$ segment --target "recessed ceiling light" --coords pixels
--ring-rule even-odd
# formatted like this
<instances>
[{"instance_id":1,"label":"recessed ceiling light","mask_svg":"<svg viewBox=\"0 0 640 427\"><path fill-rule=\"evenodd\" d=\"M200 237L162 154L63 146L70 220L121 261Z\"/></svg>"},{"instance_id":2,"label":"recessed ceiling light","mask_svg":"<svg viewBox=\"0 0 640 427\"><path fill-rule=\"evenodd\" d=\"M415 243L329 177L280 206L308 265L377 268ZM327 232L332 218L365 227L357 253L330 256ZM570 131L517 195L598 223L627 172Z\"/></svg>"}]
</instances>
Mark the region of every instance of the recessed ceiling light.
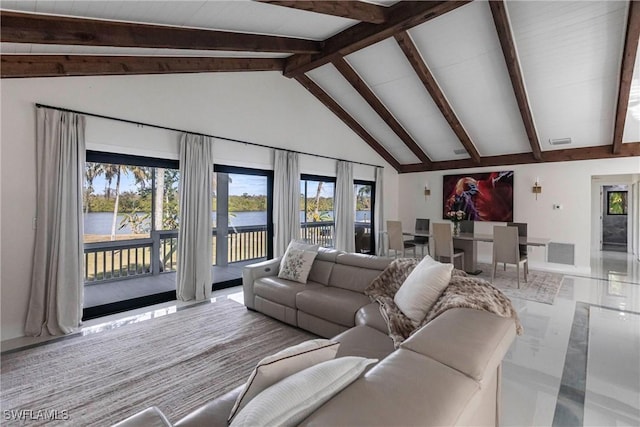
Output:
<instances>
[{"instance_id":1,"label":"recessed ceiling light","mask_svg":"<svg viewBox=\"0 0 640 427\"><path fill-rule=\"evenodd\" d=\"M560 138L558 139L549 139L549 144L552 145L565 145L573 143L571 138Z\"/></svg>"}]
</instances>

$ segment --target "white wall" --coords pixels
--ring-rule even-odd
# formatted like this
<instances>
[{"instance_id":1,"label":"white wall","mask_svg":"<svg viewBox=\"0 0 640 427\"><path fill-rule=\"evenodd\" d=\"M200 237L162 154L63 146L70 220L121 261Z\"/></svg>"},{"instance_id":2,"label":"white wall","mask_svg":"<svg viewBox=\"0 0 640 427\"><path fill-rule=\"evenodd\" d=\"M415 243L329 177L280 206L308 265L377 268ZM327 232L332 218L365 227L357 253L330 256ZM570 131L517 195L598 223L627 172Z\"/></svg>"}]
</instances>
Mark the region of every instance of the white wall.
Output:
<instances>
[{"instance_id":1,"label":"white wall","mask_svg":"<svg viewBox=\"0 0 640 427\"><path fill-rule=\"evenodd\" d=\"M22 336L29 294L34 233L31 220L35 215L35 103L39 103L236 139L267 145L385 166L385 211L387 217L397 217L398 195L398 175L388 164L299 84L275 72L229 73L142 76L85 77L1 80L1 110L0 229L2 258L0 264L1 340ZM178 158L177 135L173 132L89 117L87 125L87 147L91 149L174 159ZM273 150L217 140L214 151L218 164L271 169ZM301 172L335 176L335 161L309 156L301 156ZM373 167L357 165L354 169L355 178L373 180Z\"/></svg>"},{"instance_id":2,"label":"white wall","mask_svg":"<svg viewBox=\"0 0 640 427\"><path fill-rule=\"evenodd\" d=\"M550 238L553 242L572 243L576 245L575 257L576 265L572 268L562 265L552 264L545 262L545 250L541 248L529 248L529 257L531 265L536 268L569 270L578 273L588 273L590 269L590 257L592 233L592 175L637 174L640 170L640 157L628 158L535 164L407 174L400 175L399 182L400 204L399 219L406 224L413 224L416 217L429 218L433 221L442 221L442 193L443 175L473 172L481 172L501 170L514 170L514 221L528 223L528 232L530 236ZM479 243L479 261L489 262L491 258L491 245L487 243ZM476 233L491 233L495 223L476 223ZM536 177L540 177L542 193L536 198L531 189ZM425 183L429 184L431 194L425 201L424 192ZM553 204L561 204L563 209L553 210Z\"/></svg>"}]
</instances>

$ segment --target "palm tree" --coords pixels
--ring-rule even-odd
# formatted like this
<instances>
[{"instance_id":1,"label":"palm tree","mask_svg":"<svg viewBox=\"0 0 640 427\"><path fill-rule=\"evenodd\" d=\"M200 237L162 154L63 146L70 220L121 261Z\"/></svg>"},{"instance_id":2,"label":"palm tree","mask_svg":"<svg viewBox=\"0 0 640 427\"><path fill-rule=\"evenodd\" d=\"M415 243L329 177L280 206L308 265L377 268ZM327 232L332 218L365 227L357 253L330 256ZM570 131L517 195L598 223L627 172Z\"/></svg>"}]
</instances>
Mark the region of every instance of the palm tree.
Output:
<instances>
[{"instance_id":1,"label":"palm tree","mask_svg":"<svg viewBox=\"0 0 640 427\"><path fill-rule=\"evenodd\" d=\"M85 179L87 183L85 193L85 213L88 214L90 205L90 197L94 190L93 185L94 180L97 176L101 175L104 171L101 163L86 162L85 171Z\"/></svg>"}]
</instances>

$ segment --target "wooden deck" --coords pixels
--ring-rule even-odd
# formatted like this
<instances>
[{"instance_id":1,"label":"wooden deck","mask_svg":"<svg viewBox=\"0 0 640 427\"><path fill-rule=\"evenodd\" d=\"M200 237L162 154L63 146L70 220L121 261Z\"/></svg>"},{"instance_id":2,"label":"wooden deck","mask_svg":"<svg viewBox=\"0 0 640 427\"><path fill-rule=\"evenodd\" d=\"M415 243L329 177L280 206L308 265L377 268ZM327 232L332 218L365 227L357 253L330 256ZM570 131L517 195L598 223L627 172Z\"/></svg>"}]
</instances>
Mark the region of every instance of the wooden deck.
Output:
<instances>
[{"instance_id":1,"label":"wooden deck","mask_svg":"<svg viewBox=\"0 0 640 427\"><path fill-rule=\"evenodd\" d=\"M84 308L93 307L171 291L176 290L176 272L170 272L152 276L146 276L97 284L86 285L84 291ZM241 278L243 266L262 261L259 259L255 260L233 263L225 267L217 266L212 266L212 275L214 283L219 283Z\"/></svg>"}]
</instances>

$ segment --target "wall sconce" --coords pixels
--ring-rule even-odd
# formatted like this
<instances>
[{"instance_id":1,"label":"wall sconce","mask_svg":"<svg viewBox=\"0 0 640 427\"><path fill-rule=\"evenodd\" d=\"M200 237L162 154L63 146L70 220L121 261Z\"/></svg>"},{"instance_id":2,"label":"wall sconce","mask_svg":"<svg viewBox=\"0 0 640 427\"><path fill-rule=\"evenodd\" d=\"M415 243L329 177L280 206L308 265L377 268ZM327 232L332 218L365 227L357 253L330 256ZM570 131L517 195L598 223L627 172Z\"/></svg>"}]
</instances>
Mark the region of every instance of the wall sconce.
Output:
<instances>
[{"instance_id":1,"label":"wall sconce","mask_svg":"<svg viewBox=\"0 0 640 427\"><path fill-rule=\"evenodd\" d=\"M536 177L534 185L532 188L532 192L536 195L536 201L539 193L540 195L542 191L542 188L540 184L539 177Z\"/></svg>"},{"instance_id":2,"label":"wall sconce","mask_svg":"<svg viewBox=\"0 0 640 427\"><path fill-rule=\"evenodd\" d=\"M425 200L427 200L427 197L430 196L431 192L429 188L428 184L429 183L425 184L424 191Z\"/></svg>"}]
</instances>

